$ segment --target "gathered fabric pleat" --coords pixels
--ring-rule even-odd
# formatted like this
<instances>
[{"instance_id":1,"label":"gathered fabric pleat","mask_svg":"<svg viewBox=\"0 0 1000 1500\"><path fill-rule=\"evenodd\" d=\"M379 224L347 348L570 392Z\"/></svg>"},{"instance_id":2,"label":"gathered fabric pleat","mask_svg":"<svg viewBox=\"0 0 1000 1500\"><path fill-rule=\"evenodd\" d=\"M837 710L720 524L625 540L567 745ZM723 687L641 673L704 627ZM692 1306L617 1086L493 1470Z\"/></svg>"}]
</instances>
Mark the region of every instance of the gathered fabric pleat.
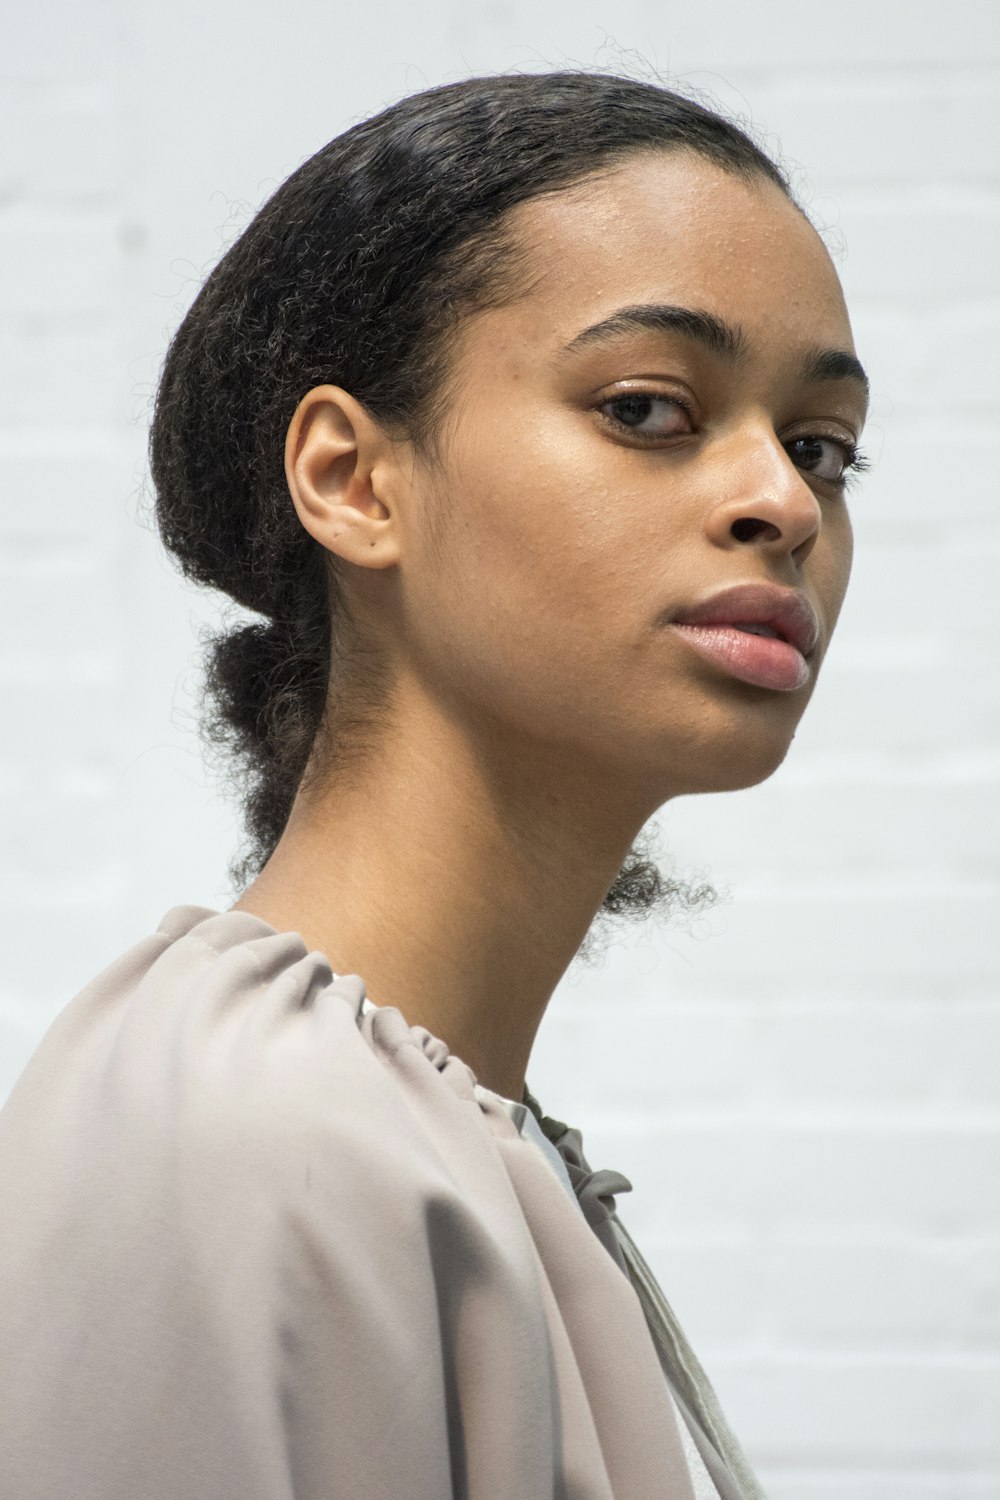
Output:
<instances>
[{"instance_id":1,"label":"gathered fabric pleat","mask_svg":"<svg viewBox=\"0 0 1000 1500\"><path fill-rule=\"evenodd\" d=\"M526 1089L524 1102L563 1162L576 1202L543 1151L445 1043L389 1006L367 1007L363 979L333 974L324 956L249 913L181 904L81 990L50 1025L0 1114L0 1494L28 1500L334 1500L338 1496L451 1500L695 1500L686 1423L722 1500L761 1500L761 1494L667 1303L615 1212L615 1195L632 1187L623 1174L588 1167L579 1132L546 1117Z\"/></svg>"}]
</instances>

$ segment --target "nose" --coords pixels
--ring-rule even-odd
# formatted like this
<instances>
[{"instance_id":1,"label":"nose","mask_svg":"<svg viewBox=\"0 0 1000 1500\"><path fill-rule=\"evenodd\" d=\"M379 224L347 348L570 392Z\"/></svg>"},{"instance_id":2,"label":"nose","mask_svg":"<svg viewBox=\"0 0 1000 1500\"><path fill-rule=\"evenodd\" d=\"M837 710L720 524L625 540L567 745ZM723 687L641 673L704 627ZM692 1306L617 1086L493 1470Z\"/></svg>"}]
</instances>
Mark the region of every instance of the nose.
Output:
<instances>
[{"instance_id":1,"label":"nose","mask_svg":"<svg viewBox=\"0 0 1000 1500\"><path fill-rule=\"evenodd\" d=\"M789 554L798 565L809 555L819 536L823 514L817 497L772 431L748 440L745 433L736 450L728 455L725 496L713 510L709 524L717 545L760 548L775 554Z\"/></svg>"}]
</instances>

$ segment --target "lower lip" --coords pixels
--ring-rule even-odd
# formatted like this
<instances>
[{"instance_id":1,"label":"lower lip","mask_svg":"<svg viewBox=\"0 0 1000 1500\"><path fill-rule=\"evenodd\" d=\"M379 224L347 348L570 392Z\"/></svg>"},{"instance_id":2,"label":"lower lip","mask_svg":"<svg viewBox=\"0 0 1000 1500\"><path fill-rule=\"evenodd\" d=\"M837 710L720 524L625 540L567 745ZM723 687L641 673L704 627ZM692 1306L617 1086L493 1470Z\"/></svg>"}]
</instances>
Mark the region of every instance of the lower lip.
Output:
<instances>
[{"instance_id":1,"label":"lower lip","mask_svg":"<svg viewBox=\"0 0 1000 1500\"><path fill-rule=\"evenodd\" d=\"M724 625L687 625L674 623L673 628L696 650L739 680L768 689L789 692L803 687L810 677L810 666L804 656L790 643L771 637L761 636Z\"/></svg>"}]
</instances>

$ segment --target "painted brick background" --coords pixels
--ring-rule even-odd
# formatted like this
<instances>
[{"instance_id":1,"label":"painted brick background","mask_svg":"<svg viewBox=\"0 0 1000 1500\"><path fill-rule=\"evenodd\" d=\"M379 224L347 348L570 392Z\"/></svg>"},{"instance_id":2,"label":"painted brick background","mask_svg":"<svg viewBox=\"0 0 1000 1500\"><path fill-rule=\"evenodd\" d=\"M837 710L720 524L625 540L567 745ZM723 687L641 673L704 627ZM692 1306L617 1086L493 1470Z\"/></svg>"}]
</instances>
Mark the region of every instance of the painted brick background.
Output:
<instances>
[{"instance_id":1,"label":"painted brick background","mask_svg":"<svg viewBox=\"0 0 1000 1500\"><path fill-rule=\"evenodd\" d=\"M231 905L224 864L237 843L236 819L204 767L195 725L200 625L218 623L220 601L183 585L141 517L147 408L166 341L211 264L265 194L330 136L403 93L475 72L578 64L658 69L747 118L784 160L837 256L875 398L866 442L875 466L852 500L858 542L854 581L820 684L785 766L759 789L675 803L658 818L664 849L684 873L706 872L725 899L689 926L618 932L593 967L573 966L551 1003L528 1076L548 1112L580 1125L592 1163L625 1170L635 1187L618 1205L661 1280L773 1500L997 1500L1000 1495L1000 797L1000 291L1000 9L992 2L701 3L490 0L356 7L301 0L45 1L8 10L0 59L0 681L4 729L0 759L0 1098L59 1008L177 902Z\"/></svg>"}]
</instances>

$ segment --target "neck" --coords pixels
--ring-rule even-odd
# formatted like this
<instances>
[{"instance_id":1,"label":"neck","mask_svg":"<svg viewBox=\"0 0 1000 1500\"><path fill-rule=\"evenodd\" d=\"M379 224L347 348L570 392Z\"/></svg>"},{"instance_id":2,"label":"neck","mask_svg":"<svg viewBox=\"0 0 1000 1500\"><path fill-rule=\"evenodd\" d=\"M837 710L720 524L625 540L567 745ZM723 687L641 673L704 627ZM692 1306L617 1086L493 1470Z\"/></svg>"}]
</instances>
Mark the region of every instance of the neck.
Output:
<instances>
[{"instance_id":1,"label":"neck","mask_svg":"<svg viewBox=\"0 0 1000 1500\"><path fill-rule=\"evenodd\" d=\"M360 974L374 1004L397 1006L409 1025L424 1026L472 1069L481 1085L520 1101L533 1040L554 989L574 956L651 808L609 794L607 771L601 782L569 763L565 749L519 746L509 753L497 734L475 736L425 707L419 733L390 727L379 735L378 746L296 802L279 844L261 873L234 906L259 916L278 930L293 930L328 959L334 972Z\"/></svg>"}]
</instances>

